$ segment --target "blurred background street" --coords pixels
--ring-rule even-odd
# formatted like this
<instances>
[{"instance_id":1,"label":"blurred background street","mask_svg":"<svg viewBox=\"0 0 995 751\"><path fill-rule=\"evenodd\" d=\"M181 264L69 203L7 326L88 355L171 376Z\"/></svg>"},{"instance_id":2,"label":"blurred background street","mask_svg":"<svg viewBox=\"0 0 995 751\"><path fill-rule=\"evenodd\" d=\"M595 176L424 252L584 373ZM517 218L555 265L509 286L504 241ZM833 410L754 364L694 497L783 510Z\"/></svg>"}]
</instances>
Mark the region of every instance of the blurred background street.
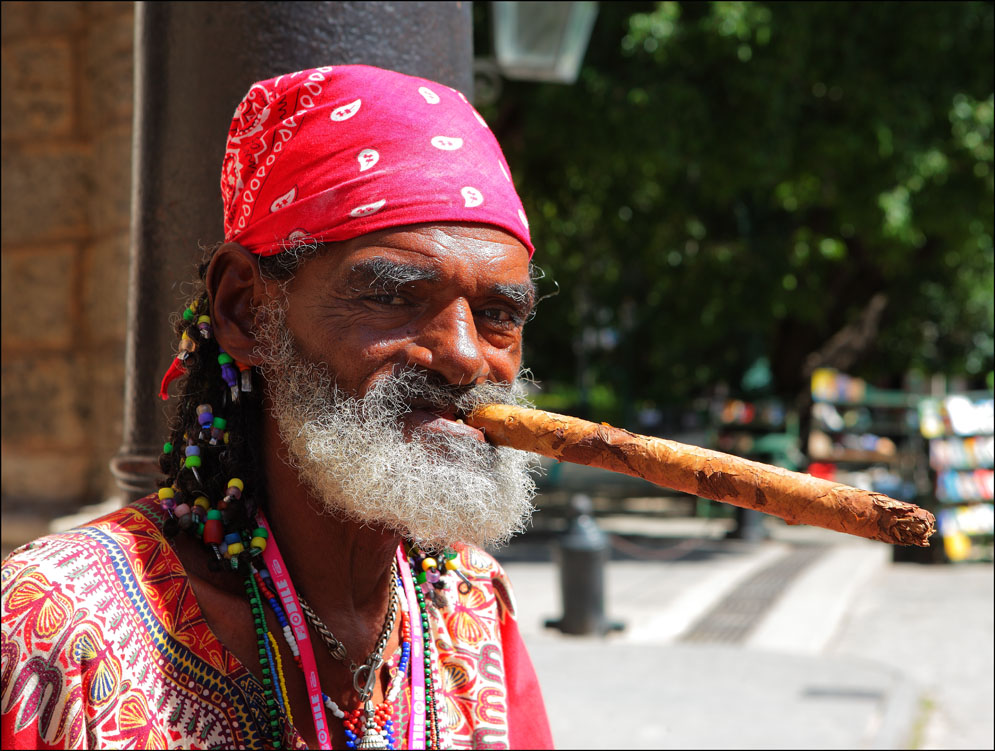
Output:
<instances>
[{"instance_id":1,"label":"blurred background street","mask_svg":"<svg viewBox=\"0 0 995 751\"><path fill-rule=\"evenodd\" d=\"M548 535L528 534L498 553L515 586L521 629L540 675L557 745L563 748L868 748L973 749L993 746L993 567L987 563L937 566L894 561L890 546L830 532L769 522L770 538L760 543L723 539L730 524L692 519L638 519L608 516L599 521L614 542L605 577L607 615L624 623L625 630L605 636L569 636L543 626L545 619L558 617L559 582Z\"/></svg>"}]
</instances>

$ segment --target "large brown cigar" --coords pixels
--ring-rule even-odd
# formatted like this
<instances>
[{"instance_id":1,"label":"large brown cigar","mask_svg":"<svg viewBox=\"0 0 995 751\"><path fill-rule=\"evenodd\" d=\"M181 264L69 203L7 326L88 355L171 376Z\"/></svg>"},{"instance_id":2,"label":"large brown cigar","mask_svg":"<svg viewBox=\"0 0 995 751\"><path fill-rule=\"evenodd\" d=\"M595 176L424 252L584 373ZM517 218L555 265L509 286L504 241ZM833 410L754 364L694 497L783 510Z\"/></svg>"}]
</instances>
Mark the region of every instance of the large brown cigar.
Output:
<instances>
[{"instance_id":1,"label":"large brown cigar","mask_svg":"<svg viewBox=\"0 0 995 751\"><path fill-rule=\"evenodd\" d=\"M656 484L698 496L775 515L792 524L807 524L894 544L926 546L935 529L934 515L918 506L872 492L710 450L663 439L639 435L607 425L538 410L492 403L478 408L464 421L483 431L490 442L578 464L593 466L642 478Z\"/></svg>"}]
</instances>

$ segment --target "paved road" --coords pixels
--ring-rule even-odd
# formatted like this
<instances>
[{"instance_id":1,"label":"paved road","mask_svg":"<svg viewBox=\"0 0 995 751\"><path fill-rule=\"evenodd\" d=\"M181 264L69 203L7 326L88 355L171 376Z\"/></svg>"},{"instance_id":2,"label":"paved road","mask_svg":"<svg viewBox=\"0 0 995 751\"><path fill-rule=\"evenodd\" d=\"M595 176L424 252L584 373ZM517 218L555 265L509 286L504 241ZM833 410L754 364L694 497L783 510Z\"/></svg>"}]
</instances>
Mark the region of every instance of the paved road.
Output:
<instances>
[{"instance_id":1,"label":"paved road","mask_svg":"<svg viewBox=\"0 0 995 751\"><path fill-rule=\"evenodd\" d=\"M603 526L621 534L605 578L608 617L625 621L625 631L602 638L565 636L543 627L543 619L561 614L557 570L550 561L548 540L529 536L498 553L515 584L522 630L542 682L556 742L560 748L993 748L993 567L989 564L932 566L892 562L888 546L810 528L771 527L773 539L756 544L722 540L724 521L606 519Z\"/></svg>"}]
</instances>

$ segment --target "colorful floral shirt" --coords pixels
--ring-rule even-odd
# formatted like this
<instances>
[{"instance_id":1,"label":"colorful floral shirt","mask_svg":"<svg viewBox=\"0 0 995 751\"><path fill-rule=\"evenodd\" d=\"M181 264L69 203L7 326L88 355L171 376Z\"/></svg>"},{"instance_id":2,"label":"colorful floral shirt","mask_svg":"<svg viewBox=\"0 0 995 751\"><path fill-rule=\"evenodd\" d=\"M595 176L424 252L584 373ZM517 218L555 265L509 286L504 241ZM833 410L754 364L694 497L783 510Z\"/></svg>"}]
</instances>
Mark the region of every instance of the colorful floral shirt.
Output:
<instances>
[{"instance_id":1,"label":"colorful floral shirt","mask_svg":"<svg viewBox=\"0 0 995 751\"><path fill-rule=\"evenodd\" d=\"M263 686L209 630L184 570L170 542L162 534L163 513L151 499L144 499L77 529L45 537L13 552L2 564L2 748L269 748ZM491 557L474 548L461 550L459 565L475 585L466 595L449 588L447 608L429 607L438 705L444 730L442 737L456 748L550 748L552 742L537 679L516 627L512 595L503 571ZM298 730L285 722L284 746L306 748Z\"/></svg>"}]
</instances>

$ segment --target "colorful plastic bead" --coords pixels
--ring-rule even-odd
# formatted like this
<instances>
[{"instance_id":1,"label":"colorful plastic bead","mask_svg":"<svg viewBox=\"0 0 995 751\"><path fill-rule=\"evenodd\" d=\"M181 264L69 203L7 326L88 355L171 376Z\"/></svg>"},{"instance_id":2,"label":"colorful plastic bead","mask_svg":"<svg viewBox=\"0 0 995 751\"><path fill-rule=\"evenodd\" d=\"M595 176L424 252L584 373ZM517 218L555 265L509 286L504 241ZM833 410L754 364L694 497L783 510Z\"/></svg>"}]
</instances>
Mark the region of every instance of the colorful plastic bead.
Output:
<instances>
[{"instance_id":1,"label":"colorful plastic bead","mask_svg":"<svg viewBox=\"0 0 995 751\"><path fill-rule=\"evenodd\" d=\"M180 360L186 360L191 353L195 351L197 346L195 341L190 337L186 331L184 331L181 337L181 341L179 347L180 352L178 356Z\"/></svg>"},{"instance_id":2,"label":"colorful plastic bead","mask_svg":"<svg viewBox=\"0 0 995 751\"><path fill-rule=\"evenodd\" d=\"M424 571L428 571L429 569L437 567L437 563L435 559L431 557L426 557L422 562L421 566Z\"/></svg>"},{"instance_id":3,"label":"colorful plastic bead","mask_svg":"<svg viewBox=\"0 0 995 751\"><path fill-rule=\"evenodd\" d=\"M221 544L224 538L224 532L221 512L216 509L211 509L207 514L207 519L204 524L203 541L209 544Z\"/></svg>"},{"instance_id":4,"label":"colorful plastic bead","mask_svg":"<svg viewBox=\"0 0 995 751\"><path fill-rule=\"evenodd\" d=\"M205 339L209 339L212 331L210 323L211 319L206 315L202 315L197 318L198 323L197 324L200 335Z\"/></svg>"}]
</instances>

